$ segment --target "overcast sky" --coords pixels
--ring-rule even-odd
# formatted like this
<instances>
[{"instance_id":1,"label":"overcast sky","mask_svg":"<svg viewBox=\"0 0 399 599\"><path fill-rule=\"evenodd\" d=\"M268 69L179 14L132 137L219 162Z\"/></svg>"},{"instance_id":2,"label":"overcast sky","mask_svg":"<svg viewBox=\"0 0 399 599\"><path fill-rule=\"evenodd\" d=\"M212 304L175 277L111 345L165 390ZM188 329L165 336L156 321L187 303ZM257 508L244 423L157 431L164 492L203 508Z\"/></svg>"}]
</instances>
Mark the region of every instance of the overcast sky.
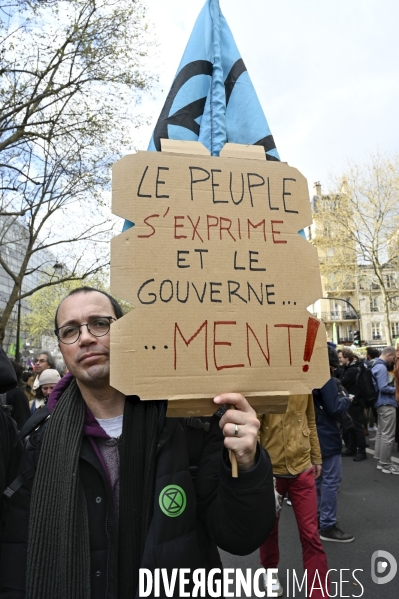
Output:
<instances>
[{"instance_id":1,"label":"overcast sky","mask_svg":"<svg viewBox=\"0 0 399 599\"><path fill-rule=\"evenodd\" d=\"M327 186L330 173L340 175L348 158L360 162L367 159L367 154L378 148L387 155L399 152L399 131L397 115L399 108L399 2L394 0L222 0L220 4L259 97L282 160L297 168L307 177L310 189L317 179ZM147 0L150 18L159 44L157 64L161 79L153 100L145 100L143 108L152 122L150 128L143 127L134 141L139 149L146 149L152 131L172 82L196 18L206 0Z\"/></svg>"}]
</instances>

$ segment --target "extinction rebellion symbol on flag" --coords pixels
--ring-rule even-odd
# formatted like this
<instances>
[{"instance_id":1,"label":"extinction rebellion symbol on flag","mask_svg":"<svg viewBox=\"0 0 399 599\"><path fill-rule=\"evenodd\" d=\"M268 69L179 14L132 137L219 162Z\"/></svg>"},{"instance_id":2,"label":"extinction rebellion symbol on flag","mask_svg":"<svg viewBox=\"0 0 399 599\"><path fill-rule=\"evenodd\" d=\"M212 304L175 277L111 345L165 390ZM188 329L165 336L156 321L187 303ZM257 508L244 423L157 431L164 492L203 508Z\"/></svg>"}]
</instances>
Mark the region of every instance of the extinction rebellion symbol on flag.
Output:
<instances>
[{"instance_id":1,"label":"extinction rebellion symbol on flag","mask_svg":"<svg viewBox=\"0 0 399 599\"><path fill-rule=\"evenodd\" d=\"M185 509L186 505L186 495L184 491L180 486L174 485L167 485L161 492L159 496L159 503L160 507L164 514L170 517L176 517L183 513Z\"/></svg>"}]
</instances>

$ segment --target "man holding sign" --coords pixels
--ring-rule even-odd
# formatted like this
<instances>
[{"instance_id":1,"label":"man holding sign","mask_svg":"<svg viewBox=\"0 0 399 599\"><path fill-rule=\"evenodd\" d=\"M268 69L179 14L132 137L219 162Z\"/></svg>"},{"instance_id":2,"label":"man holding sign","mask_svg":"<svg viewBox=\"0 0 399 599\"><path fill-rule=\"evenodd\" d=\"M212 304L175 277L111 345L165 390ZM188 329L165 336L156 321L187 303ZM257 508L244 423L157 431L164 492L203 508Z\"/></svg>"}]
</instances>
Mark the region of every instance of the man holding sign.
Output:
<instances>
[{"instance_id":1,"label":"man holding sign","mask_svg":"<svg viewBox=\"0 0 399 599\"><path fill-rule=\"evenodd\" d=\"M108 294L86 287L74 291L60 304L56 315L55 330L62 355L70 373L63 378L51 394L48 405L31 418L22 432L24 436L30 435L20 469L21 475L8 489L9 507L1 558L1 597L43 599L51 597L89 599L133 598L137 591L140 568L191 569L221 567L217 546L231 553L247 554L255 550L266 538L275 523L274 493L269 455L256 442L259 425L255 412L242 395L232 392L214 398L216 414L207 420L165 418L166 401L140 401L137 396L126 397L109 384L111 324L123 315L119 304ZM233 479L226 449L234 450L237 458L240 477ZM23 566L27 563L26 581ZM237 408L224 411L223 406Z\"/></svg>"}]
</instances>

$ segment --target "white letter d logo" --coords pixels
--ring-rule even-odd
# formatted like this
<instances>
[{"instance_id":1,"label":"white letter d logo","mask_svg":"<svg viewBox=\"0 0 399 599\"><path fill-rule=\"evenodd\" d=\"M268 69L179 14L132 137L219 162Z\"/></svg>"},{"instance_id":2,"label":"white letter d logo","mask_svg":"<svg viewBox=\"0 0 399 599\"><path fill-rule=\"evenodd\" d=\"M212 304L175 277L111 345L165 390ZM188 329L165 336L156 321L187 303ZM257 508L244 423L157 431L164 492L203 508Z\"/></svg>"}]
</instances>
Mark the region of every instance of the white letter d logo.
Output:
<instances>
[{"instance_id":1,"label":"white letter d logo","mask_svg":"<svg viewBox=\"0 0 399 599\"><path fill-rule=\"evenodd\" d=\"M371 573L372 581L377 584L385 584L390 582L395 576L397 572L397 563L395 558L390 553L383 550L377 550L372 554L371 563ZM387 572L388 563L390 567ZM382 576L380 576L386 572L388 573Z\"/></svg>"}]
</instances>

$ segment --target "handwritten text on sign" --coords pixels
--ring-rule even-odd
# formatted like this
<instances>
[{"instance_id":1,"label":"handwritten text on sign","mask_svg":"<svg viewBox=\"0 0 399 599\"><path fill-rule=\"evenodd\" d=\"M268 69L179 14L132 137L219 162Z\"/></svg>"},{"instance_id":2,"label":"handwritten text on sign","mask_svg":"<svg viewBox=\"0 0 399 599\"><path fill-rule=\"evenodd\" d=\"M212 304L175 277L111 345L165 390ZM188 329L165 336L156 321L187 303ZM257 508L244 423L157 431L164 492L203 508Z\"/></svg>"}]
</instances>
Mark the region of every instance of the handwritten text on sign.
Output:
<instances>
[{"instance_id":1,"label":"handwritten text on sign","mask_svg":"<svg viewBox=\"0 0 399 599\"><path fill-rule=\"evenodd\" d=\"M115 165L113 173L113 212L134 222L135 226L112 240L111 283L113 293L133 303L137 308L112 326L111 382L126 393L134 393L145 399L217 393L227 390L245 392L285 391L304 393L326 381L325 338L324 328L305 308L322 295L316 249L299 236L298 231L311 223L311 215L306 180L297 170L277 162L140 152L124 158Z\"/></svg>"}]
</instances>

